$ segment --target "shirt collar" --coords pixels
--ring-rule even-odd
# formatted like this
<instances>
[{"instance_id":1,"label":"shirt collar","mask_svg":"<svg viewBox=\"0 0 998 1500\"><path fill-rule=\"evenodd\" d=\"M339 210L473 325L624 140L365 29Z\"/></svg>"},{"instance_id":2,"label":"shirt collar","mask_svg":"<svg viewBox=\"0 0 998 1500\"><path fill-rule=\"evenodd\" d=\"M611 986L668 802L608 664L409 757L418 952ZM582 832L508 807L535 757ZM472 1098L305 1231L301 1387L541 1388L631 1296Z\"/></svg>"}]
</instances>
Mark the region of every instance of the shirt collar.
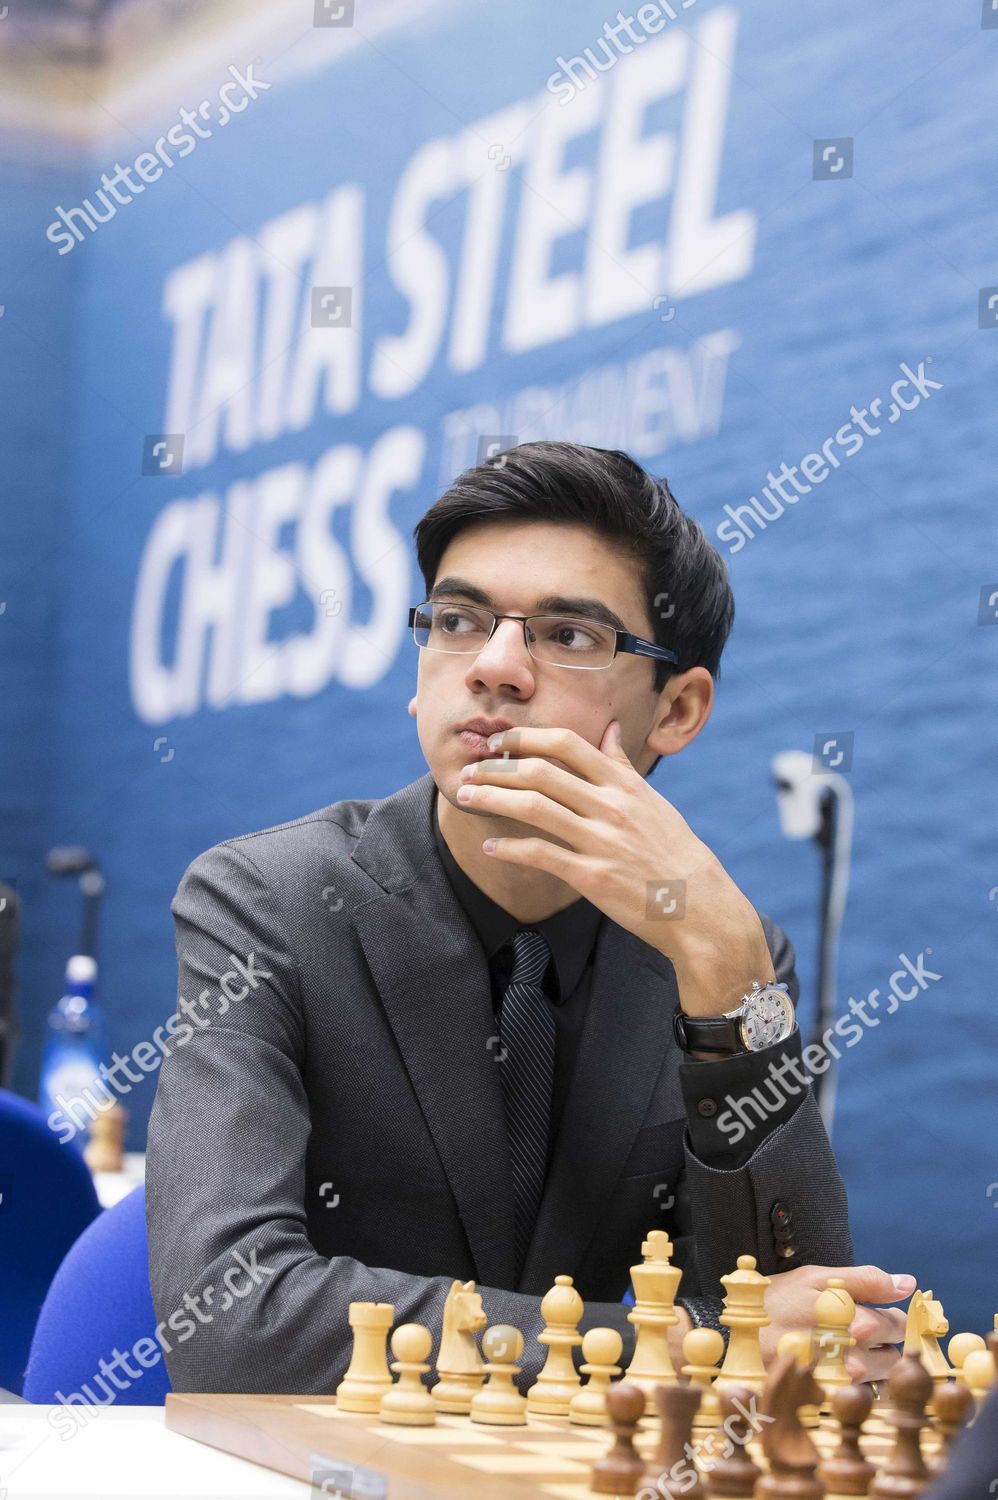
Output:
<instances>
[{"instance_id":1,"label":"shirt collar","mask_svg":"<svg viewBox=\"0 0 998 1500\"><path fill-rule=\"evenodd\" d=\"M529 924L522 923L493 900L461 869L447 845L440 828L437 810L438 791L431 801L434 833L440 857L450 882L481 942L488 961L523 926L529 925L543 934L553 955L558 981L560 1004L573 993L594 947L603 913L582 896L564 909L543 920Z\"/></svg>"}]
</instances>

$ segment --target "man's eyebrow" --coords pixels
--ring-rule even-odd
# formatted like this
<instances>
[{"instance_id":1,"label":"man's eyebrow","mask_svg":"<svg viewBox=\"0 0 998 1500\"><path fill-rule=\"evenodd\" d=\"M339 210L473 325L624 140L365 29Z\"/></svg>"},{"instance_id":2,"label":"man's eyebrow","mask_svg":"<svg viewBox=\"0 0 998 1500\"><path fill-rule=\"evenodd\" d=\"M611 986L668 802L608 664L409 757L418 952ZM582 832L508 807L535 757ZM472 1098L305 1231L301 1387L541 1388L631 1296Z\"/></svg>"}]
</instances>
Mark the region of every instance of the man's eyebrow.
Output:
<instances>
[{"instance_id":1,"label":"man's eyebrow","mask_svg":"<svg viewBox=\"0 0 998 1500\"><path fill-rule=\"evenodd\" d=\"M627 627L619 615L601 600L582 596L546 595L536 600L532 613L555 613L581 617L600 622L614 629L626 631ZM431 602L444 598L461 597L487 608L495 609L494 601L481 588L467 580L450 575L437 582L428 596Z\"/></svg>"}]
</instances>

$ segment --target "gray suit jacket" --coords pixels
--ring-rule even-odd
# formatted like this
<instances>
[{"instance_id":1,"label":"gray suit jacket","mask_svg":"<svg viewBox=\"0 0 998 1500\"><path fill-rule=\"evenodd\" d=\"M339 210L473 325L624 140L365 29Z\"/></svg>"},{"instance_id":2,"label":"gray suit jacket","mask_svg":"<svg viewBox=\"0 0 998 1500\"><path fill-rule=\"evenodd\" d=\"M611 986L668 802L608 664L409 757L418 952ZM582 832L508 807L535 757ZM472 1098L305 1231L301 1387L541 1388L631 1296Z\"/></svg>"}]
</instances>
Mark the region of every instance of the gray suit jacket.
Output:
<instances>
[{"instance_id":1,"label":"gray suit jacket","mask_svg":"<svg viewBox=\"0 0 998 1500\"><path fill-rule=\"evenodd\" d=\"M173 1017L148 1133L147 1202L151 1286L169 1375L176 1390L329 1393L343 1376L352 1348L347 1305L354 1300L392 1302L396 1321L424 1322L438 1341L444 1298L454 1278L477 1280L489 1321L515 1324L525 1335L522 1388L534 1378L544 1358L539 1300L559 1273L571 1273L588 1306L582 1329L607 1322L632 1336L621 1299L649 1228L667 1227L684 1271L680 1292L720 1295L719 1278L750 1252L765 1272L782 1270L769 1214L778 1201L793 1212L799 1263L852 1263L845 1192L812 1095L760 1145L745 1167L725 1171L703 1165L689 1150L671 1019L679 1000L672 962L607 918L598 930L589 1010L531 1247L518 1285L513 1285L513 1207L501 1085L489 1040L495 1029L487 960L438 858L432 823L435 784L429 772L385 799L347 799L286 824L222 842L191 862L172 901L184 1019ZM793 950L781 930L762 916L778 976L798 995Z\"/></svg>"}]
</instances>

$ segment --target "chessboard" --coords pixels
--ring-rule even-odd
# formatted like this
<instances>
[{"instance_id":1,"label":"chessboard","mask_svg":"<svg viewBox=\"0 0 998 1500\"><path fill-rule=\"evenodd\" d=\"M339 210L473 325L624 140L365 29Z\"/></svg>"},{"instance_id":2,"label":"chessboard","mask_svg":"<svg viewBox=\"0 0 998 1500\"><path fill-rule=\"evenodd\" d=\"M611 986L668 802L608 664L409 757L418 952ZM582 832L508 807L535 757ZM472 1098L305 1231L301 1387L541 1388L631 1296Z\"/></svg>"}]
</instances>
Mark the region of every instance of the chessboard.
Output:
<instances>
[{"instance_id":1,"label":"chessboard","mask_svg":"<svg viewBox=\"0 0 998 1500\"><path fill-rule=\"evenodd\" d=\"M476 1283L454 1280L445 1301L435 1363L431 1329L411 1322L392 1327L396 1308L391 1303L351 1302L347 1311L354 1342L349 1366L333 1393L312 1396L169 1393L165 1402L169 1429L305 1481L318 1494L353 1500L580 1500L594 1493L663 1500L683 1493L753 1500L760 1478L766 1496L866 1494L875 1475L878 1494L920 1494L996 1380L998 1334L956 1333L945 1356L938 1339L949 1330L940 1302L928 1291L915 1291L907 1311L904 1353L892 1370L885 1401L868 1384L855 1385L846 1367L856 1306L841 1276L829 1277L815 1299L812 1326L783 1333L775 1358L763 1361L760 1333L769 1323L764 1297L771 1282L746 1254L726 1277L722 1328L693 1328L683 1335L681 1368L675 1368L665 1332L678 1321L674 1304L681 1271L671 1264L672 1245L666 1232L655 1228L642 1244L643 1261L631 1267L636 1338L626 1370L621 1366L622 1335L610 1327L578 1332L585 1305L569 1274L560 1275L540 1303L546 1361L526 1391L517 1388L525 1339L519 1328L488 1323Z\"/></svg>"},{"instance_id":2,"label":"chessboard","mask_svg":"<svg viewBox=\"0 0 998 1500\"><path fill-rule=\"evenodd\" d=\"M339 1411L334 1398L187 1394L171 1393L166 1397L166 1423L169 1429L312 1484L316 1493L364 1500L538 1500L590 1500L593 1463L613 1446L613 1434L608 1428L576 1426L566 1418L529 1416L524 1427L477 1426L466 1416L439 1414L433 1426L417 1428L384 1424L378 1417ZM861 1443L864 1456L879 1469L891 1447L895 1430L886 1419L887 1405L879 1402L865 1423ZM808 1433L823 1457L835 1450L839 1436L837 1425L826 1416ZM653 1458L658 1423L643 1417L635 1447L648 1462ZM711 1441L718 1457L724 1448L723 1433L696 1436L693 1449L707 1460L702 1471L708 1472ZM929 1463L940 1445L936 1432L924 1432L921 1450ZM764 1470L767 1464L758 1441L747 1444L748 1455Z\"/></svg>"}]
</instances>

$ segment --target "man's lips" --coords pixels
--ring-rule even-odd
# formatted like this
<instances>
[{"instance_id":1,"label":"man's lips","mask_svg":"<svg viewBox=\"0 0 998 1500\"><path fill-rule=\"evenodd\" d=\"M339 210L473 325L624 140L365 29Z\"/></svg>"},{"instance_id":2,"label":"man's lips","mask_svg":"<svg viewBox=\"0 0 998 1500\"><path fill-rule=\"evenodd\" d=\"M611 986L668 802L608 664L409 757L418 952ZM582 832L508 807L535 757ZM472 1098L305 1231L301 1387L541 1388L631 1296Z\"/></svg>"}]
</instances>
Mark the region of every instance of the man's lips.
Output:
<instances>
[{"instance_id":1,"label":"man's lips","mask_svg":"<svg viewBox=\"0 0 998 1500\"><path fill-rule=\"evenodd\" d=\"M466 723L461 729L476 733L486 737L491 734L515 728L513 724L500 717L475 716Z\"/></svg>"},{"instance_id":2,"label":"man's lips","mask_svg":"<svg viewBox=\"0 0 998 1500\"><path fill-rule=\"evenodd\" d=\"M458 737L470 753L473 758L479 759L490 758L502 753L490 750L488 746L488 736L469 730L464 729L459 732Z\"/></svg>"},{"instance_id":3,"label":"man's lips","mask_svg":"<svg viewBox=\"0 0 998 1500\"><path fill-rule=\"evenodd\" d=\"M458 737L467 751L471 759L478 760L497 756L503 753L490 750L487 743L489 736L516 727L502 718L489 719L483 715L468 721L467 725L457 731Z\"/></svg>"}]
</instances>

